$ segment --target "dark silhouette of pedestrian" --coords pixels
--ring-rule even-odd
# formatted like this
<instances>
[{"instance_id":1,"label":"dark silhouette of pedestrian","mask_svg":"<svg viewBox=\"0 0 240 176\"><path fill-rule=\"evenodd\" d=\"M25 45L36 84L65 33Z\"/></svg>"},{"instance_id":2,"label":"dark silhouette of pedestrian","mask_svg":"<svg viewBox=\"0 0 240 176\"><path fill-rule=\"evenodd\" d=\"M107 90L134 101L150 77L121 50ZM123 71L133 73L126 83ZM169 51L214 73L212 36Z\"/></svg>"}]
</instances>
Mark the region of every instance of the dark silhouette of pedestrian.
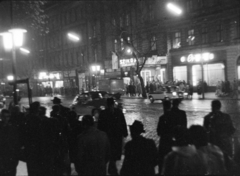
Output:
<instances>
[{"instance_id":1,"label":"dark silhouette of pedestrian","mask_svg":"<svg viewBox=\"0 0 240 176\"><path fill-rule=\"evenodd\" d=\"M211 111L207 116L204 117L204 126L206 129L208 134L209 140L209 142L217 146L226 154L231 157L232 155L232 142L231 144L232 135L234 134L235 130L231 118L228 114L221 112L221 102L218 100L213 100L211 105L212 109L212 113Z\"/></svg>"},{"instance_id":2,"label":"dark silhouette of pedestrian","mask_svg":"<svg viewBox=\"0 0 240 176\"><path fill-rule=\"evenodd\" d=\"M227 174L225 164L224 155L220 148L210 143L208 143L208 139L206 129L205 131L204 127L198 125L194 125L189 128L190 139L190 143L194 145L198 150L200 152L205 156L204 159L205 163L207 167L208 173L210 175L222 175Z\"/></svg>"},{"instance_id":3,"label":"dark silhouette of pedestrian","mask_svg":"<svg viewBox=\"0 0 240 176\"><path fill-rule=\"evenodd\" d=\"M3 176L15 176L16 174L16 170L18 163L18 158L20 150L20 145L18 131L17 127L11 123L10 114L9 110L3 109L1 112L0 131L0 175Z\"/></svg>"},{"instance_id":4,"label":"dark silhouette of pedestrian","mask_svg":"<svg viewBox=\"0 0 240 176\"><path fill-rule=\"evenodd\" d=\"M70 110L70 108L65 107L61 104L62 102L60 98L56 97L54 97L52 101L54 105L59 105L60 109L60 115L65 118L67 118L68 114Z\"/></svg>"},{"instance_id":5,"label":"dark silhouette of pedestrian","mask_svg":"<svg viewBox=\"0 0 240 176\"><path fill-rule=\"evenodd\" d=\"M167 101L163 101L163 108L164 114L161 116L160 116L157 128L157 132L158 136L160 136L159 146L158 161L159 169L159 173L161 173L162 165L163 165L164 157L171 151L172 143L172 128L169 117L169 113L171 109L171 102L166 100Z\"/></svg>"},{"instance_id":6,"label":"dark silhouette of pedestrian","mask_svg":"<svg viewBox=\"0 0 240 176\"><path fill-rule=\"evenodd\" d=\"M42 142L41 129L41 119L39 115L40 102L32 102L34 103L30 104L29 112L26 116L26 123L24 127L24 143L26 159L27 167L28 172L29 176L34 176L39 175L39 176L43 174L42 165L42 158L41 147Z\"/></svg>"},{"instance_id":7,"label":"dark silhouette of pedestrian","mask_svg":"<svg viewBox=\"0 0 240 176\"><path fill-rule=\"evenodd\" d=\"M134 122L130 127L130 129L132 140L127 143L125 147L125 151L124 153L125 157L124 159L122 168L120 172L122 176L130 175L128 176L139 175L144 175L151 176L155 175L155 169L154 169L157 164L157 149L155 144L153 140L142 137L141 134L145 132L142 122L138 121L134 121Z\"/></svg>"},{"instance_id":8,"label":"dark silhouette of pedestrian","mask_svg":"<svg viewBox=\"0 0 240 176\"><path fill-rule=\"evenodd\" d=\"M98 124L98 128L103 131L106 132L110 141L111 147L111 156L109 164L108 172L112 175L116 175L118 174L116 166L116 161L121 159L122 152L123 138L128 136L127 128L125 119L124 114L123 114L121 109L117 108L114 107L115 103L113 98L108 98L107 101L107 108L100 113Z\"/></svg>"},{"instance_id":9,"label":"dark silhouette of pedestrian","mask_svg":"<svg viewBox=\"0 0 240 176\"><path fill-rule=\"evenodd\" d=\"M174 129L174 136L173 134L174 139L174 143L172 148L172 152L169 153L165 158L163 167L161 175L206 175L207 173L207 168L205 164L203 154L198 152L195 146L193 145L189 145L188 134L188 130L184 127L179 126Z\"/></svg>"},{"instance_id":10,"label":"dark silhouette of pedestrian","mask_svg":"<svg viewBox=\"0 0 240 176\"><path fill-rule=\"evenodd\" d=\"M57 145L57 149L56 149L58 154L55 159L54 163L56 174L57 175L71 174L70 173L70 167L69 148L68 138L69 134L69 126L67 120L61 114L61 107L58 105L54 105L50 114L51 114L51 117L55 119L57 122L55 128L57 134L56 141Z\"/></svg>"},{"instance_id":11,"label":"dark silhouette of pedestrian","mask_svg":"<svg viewBox=\"0 0 240 176\"><path fill-rule=\"evenodd\" d=\"M94 127L94 122L93 117L89 115L85 115L82 120L82 123L84 131L78 137L78 150L77 154L78 158L77 163L77 168L76 168L79 175L83 175L84 176L88 175L93 176L102 175L106 175L106 171L107 169L106 165L109 160L110 156L110 144L107 136L106 133L101 131Z\"/></svg>"}]
</instances>

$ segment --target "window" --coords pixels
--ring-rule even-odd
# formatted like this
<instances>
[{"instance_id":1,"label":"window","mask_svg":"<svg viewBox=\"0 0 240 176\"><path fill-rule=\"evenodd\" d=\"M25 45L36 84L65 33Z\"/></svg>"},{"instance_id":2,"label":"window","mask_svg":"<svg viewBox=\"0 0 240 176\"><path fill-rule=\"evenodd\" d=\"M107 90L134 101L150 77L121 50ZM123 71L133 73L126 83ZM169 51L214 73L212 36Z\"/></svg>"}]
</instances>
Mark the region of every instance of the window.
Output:
<instances>
[{"instance_id":1,"label":"window","mask_svg":"<svg viewBox=\"0 0 240 176\"><path fill-rule=\"evenodd\" d=\"M70 65L73 65L74 63L74 55L72 51L70 55L71 55Z\"/></svg>"},{"instance_id":2,"label":"window","mask_svg":"<svg viewBox=\"0 0 240 176\"><path fill-rule=\"evenodd\" d=\"M220 25L217 25L216 38L217 43L218 42L222 42L223 40L223 33L222 35L223 31L223 27L222 24L218 24Z\"/></svg>"},{"instance_id":3,"label":"window","mask_svg":"<svg viewBox=\"0 0 240 176\"><path fill-rule=\"evenodd\" d=\"M116 39L114 41L114 51L117 51L118 49L118 43Z\"/></svg>"},{"instance_id":4,"label":"window","mask_svg":"<svg viewBox=\"0 0 240 176\"><path fill-rule=\"evenodd\" d=\"M97 37L96 36L96 26L94 24L93 29L93 38Z\"/></svg>"},{"instance_id":5,"label":"window","mask_svg":"<svg viewBox=\"0 0 240 176\"><path fill-rule=\"evenodd\" d=\"M80 62L84 64L85 62L85 55L83 50L81 53L81 59L83 60Z\"/></svg>"},{"instance_id":6,"label":"window","mask_svg":"<svg viewBox=\"0 0 240 176\"><path fill-rule=\"evenodd\" d=\"M194 45L195 42L194 29L190 29L192 30L188 30L188 37L187 41L188 45Z\"/></svg>"},{"instance_id":7,"label":"window","mask_svg":"<svg viewBox=\"0 0 240 176\"><path fill-rule=\"evenodd\" d=\"M124 48L124 45L123 38L121 38L121 50L125 49Z\"/></svg>"},{"instance_id":8,"label":"window","mask_svg":"<svg viewBox=\"0 0 240 176\"><path fill-rule=\"evenodd\" d=\"M120 27L123 27L123 20L121 16L120 19Z\"/></svg>"},{"instance_id":9,"label":"window","mask_svg":"<svg viewBox=\"0 0 240 176\"><path fill-rule=\"evenodd\" d=\"M187 3L186 7L187 5L186 9L187 11L191 11L193 8L193 1L192 0L188 0Z\"/></svg>"},{"instance_id":10,"label":"window","mask_svg":"<svg viewBox=\"0 0 240 176\"><path fill-rule=\"evenodd\" d=\"M129 26L130 21L129 20L129 15L127 13L126 18L126 26Z\"/></svg>"},{"instance_id":11,"label":"window","mask_svg":"<svg viewBox=\"0 0 240 176\"><path fill-rule=\"evenodd\" d=\"M202 27L202 44L204 44L208 43L208 30L205 26L203 29Z\"/></svg>"},{"instance_id":12,"label":"window","mask_svg":"<svg viewBox=\"0 0 240 176\"><path fill-rule=\"evenodd\" d=\"M154 19L154 15L153 6L151 3L149 6L149 19L152 20Z\"/></svg>"},{"instance_id":13,"label":"window","mask_svg":"<svg viewBox=\"0 0 240 176\"><path fill-rule=\"evenodd\" d=\"M115 27L116 26L116 22L115 18L113 18L112 23Z\"/></svg>"},{"instance_id":14,"label":"window","mask_svg":"<svg viewBox=\"0 0 240 176\"><path fill-rule=\"evenodd\" d=\"M233 38L235 39L240 37L240 25L239 21L235 20L233 23Z\"/></svg>"},{"instance_id":15,"label":"window","mask_svg":"<svg viewBox=\"0 0 240 176\"><path fill-rule=\"evenodd\" d=\"M94 49L94 57L96 63L97 61L97 49Z\"/></svg>"},{"instance_id":16,"label":"window","mask_svg":"<svg viewBox=\"0 0 240 176\"><path fill-rule=\"evenodd\" d=\"M71 21L74 22L75 22L76 18L75 9L72 9L71 12Z\"/></svg>"},{"instance_id":17,"label":"window","mask_svg":"<svg viewBox=\"0 0 240 176\"><path fill-rule=\"evenodd\" d=\"M173 38L173 48L179 48L181 45L181 32L175 32Z\"/></svg>"},{"instance_id":18,"label":"window","mask_svg":"<svg viewBox=\"0 0 240 176\"><path fill-rule=\"evenodd\" d=\"M157 48L156 41L156 37L154 35L151 39L151 50L156 50Z\"/></svg>"}]
</instances>

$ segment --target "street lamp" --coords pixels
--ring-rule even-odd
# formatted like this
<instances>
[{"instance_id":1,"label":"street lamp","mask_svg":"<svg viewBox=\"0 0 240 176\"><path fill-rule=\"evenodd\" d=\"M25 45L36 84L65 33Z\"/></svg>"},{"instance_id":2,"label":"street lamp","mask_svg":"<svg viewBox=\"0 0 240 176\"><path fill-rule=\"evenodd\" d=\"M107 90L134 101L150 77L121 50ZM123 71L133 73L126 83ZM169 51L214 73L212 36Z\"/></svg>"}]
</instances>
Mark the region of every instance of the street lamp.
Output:
<instances>
[{"instance_id":1,"label":"street lamp","mask_svg":"<svg viewBox=\"0 0 240 176\"><path fill-rule=\"evenodd\" d=\"M2 33L4 46L6 50L12 50L12 66L13 78L16 78L16 49L17 47L21 47L23 43L23 34L27 32L25 29L22 29L19 28L15 29L11 29L7 32ZM13 84L14 95L13 93L14 100L14 104L16 105L18 104L17 95L17 91L16 93L17 85L15 81Z\"/></svg>"},{"instance_id":2,"label":"street lamp","mask_svg":"<svg viewBox=\"0 0 240 176\"><path fill-rule=\"evenodd\" d=\"M182 9L176 5L172 3L168 3L167 6L168 9L172 12L177 15L181 15L182 13Z\"/></svg>"},{"instance_id":3,"label":"street lamp","mask_svg":"<svg viewBox=\"0 0 240 176\"><path fill-rule=\"evenodd\" d=\"M30 51L24 48L20 48L21 51L27 54L31 53L30 52Z\"/></svg>"},{"instance_id":4,"label":"street lamp","mask_svg":"<svg viewBox=\"0 0 240 176\"><path fill-rule=\"evenodd\" d=\"M68 37L73 40L75 41L79 41L80 39L78 36L71 33L68 33Z\"/></svg>"},{"instance_id":5,"label":"street lamp","mask_svg":"<svg viewBox=\"0 0 240 176\"><path fill-rule=\"evenodd\" d=\"M14 76L13 75L9 75L8 77L7 75L7 80L9 81L13 81L14 80Z\"/></svg>"}]
</instances>

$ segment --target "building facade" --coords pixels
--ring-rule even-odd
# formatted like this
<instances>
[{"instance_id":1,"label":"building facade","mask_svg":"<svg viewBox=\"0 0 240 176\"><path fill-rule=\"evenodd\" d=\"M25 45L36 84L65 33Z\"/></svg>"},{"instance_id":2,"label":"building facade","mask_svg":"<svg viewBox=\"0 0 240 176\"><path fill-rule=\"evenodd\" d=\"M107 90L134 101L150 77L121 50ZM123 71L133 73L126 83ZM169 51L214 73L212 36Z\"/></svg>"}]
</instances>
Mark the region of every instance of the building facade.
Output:
<instances>
[{"instance_id":1,"label":"building facade","mask_svg":"<svg viewBox=\"0 0 240 176\"><path fill-rule=\"evenodd\" d=\"M167 20L166 24L168 35L168 46L169 50L168 57L168 74L170 80L183 80L196 86L200 80L204 80L212 91L214 90L218 83L221 81L240 79L239 54L240 56L239 44L240 40L240 10L239 1L213 0L176 0L175 3L181 7L184 13L179 16L173 16Z\"/></svg>"}]
</instances>

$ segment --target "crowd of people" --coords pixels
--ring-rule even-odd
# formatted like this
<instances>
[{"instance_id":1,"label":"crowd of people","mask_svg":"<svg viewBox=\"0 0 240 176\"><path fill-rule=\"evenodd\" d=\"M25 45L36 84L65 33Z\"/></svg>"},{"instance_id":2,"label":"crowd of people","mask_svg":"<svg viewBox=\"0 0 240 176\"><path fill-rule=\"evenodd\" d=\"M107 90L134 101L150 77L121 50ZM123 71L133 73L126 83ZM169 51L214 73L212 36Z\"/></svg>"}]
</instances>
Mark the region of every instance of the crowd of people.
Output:
<instances>
[{"instance_id":1,"label":"crowd of people","mask_svg":"<svg viewBox=\"0 0 240 176\"><path fill-rule=\"evenodd\" d=\"M71 169L70 164L74 163L78 175L132 175L155 175L155 166L159 165L159 173L166 175L212 175L227 174L232 172L231 156L232 158L231 137L235 130L229 115L221 112L221 103L217 100L212 101L212 112L205 117L203 127L196 125L187 128L187 119L185 111L179 109L180 100L176 99L171 102L167 100L163 102L164 113L160 116L157 128L157 133L160 137L160 141L158 150L153 139L146 139L141 133L145 133L144 126L142 122L136 120L130 127L131 140L123 146L123 138L128 137L128 131L126 121L123 113L121 109L115 107L114 99L110 98L107 99L107 107L105 110L93 109L91 114L78 118L77 114L72 110L61 105L61 99L54 97L52 109L49 117L46 116L46 108L41 106L39 102L33 102L27 112L20 112L19 107L14 105L10 110L4 109L1 111L0 134L0 176L12 176L16 175L16 170L19 160L27 162L28 176L56 176L71 175ZM125 157L119 173L115 162L121 159L123 152Z\"/></svg>"},{"instance_id":2,"label":"crowd of people","mask_svg":"<svg viewBox=\"0 0 240 176\"><path fill-rule=\"evenodd\" d=\"M218 82L216 89L216 93L215 91L216 96L222 97L229 96L232 98L238 98L240 83L238 80L234 79L231 83L229 80L225 81L218 81Z\"/></svg>"}]
</instances>

